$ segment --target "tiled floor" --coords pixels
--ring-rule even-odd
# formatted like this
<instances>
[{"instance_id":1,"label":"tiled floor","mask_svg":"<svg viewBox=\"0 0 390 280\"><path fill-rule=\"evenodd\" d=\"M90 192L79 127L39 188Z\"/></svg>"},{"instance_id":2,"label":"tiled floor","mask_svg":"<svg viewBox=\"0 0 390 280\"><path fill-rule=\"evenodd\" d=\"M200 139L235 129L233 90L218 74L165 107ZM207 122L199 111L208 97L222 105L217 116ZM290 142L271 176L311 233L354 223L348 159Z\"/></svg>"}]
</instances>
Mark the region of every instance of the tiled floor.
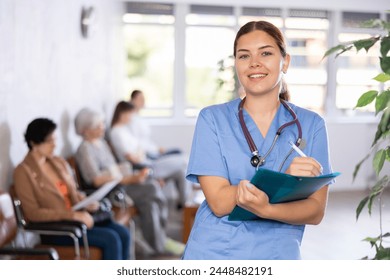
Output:
<instances>
[{"instance_id":1,"label":"tiled floor","mask_svg":"<svg viewBox=\"0 0 390 280\"><path fill-rule=\"evenodd\" d=\"M303 240L301 251L303 259L339 260L346 259L352 260L361 258L368 255L372 257L374 252L368 243L361 240L368 236L373 237L379 235L379 213L377 204L374 206L371 218L365 209L357 222L355 215L355 210L358 204L365 194L364 192L330 192L326 216L320 225L316 226L307 226ZM168 229L168 235L178 240L182 239L182 211L178 212L171 206L171 214ZM384 232L390 232L390 195L388 190L383 199L385 203L383 210L383 222ZM390 246L390 242L384 245Z\"/></svg>"}]
</instances>

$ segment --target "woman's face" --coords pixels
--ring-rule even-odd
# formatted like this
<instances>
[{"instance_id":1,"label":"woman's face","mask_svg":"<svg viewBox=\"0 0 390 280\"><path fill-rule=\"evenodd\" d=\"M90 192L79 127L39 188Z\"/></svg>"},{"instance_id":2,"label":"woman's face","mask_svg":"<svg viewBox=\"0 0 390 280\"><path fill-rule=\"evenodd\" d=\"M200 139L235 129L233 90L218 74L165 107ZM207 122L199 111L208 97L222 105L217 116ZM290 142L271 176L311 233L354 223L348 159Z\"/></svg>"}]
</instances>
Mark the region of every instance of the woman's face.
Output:
<instances>
[{"instance_id":1,"label":"woman's face","mask_svg":"<svg viewBox=\"0 0 390 280\"><path fill-rule=\"evenodd\" d=\"M290 59L288 54L284 59L274 39L264 31L255 30L240 37L237 42L235 65L238 77L247 95L260 95L270 93L280 94L280 84L283 73L282 71L286 72L289 65Z\"/></svg>"},{"instance_id":2,"label":"woman's face","mask_svg":"<svg viewBox=\"0 0 390 280\"><path fill-rule=\"evenodd\" d=\"M42 156L47 157L51 157L54 155L54 151L56 146L56 140L55 133L53 132L46 137L45 141L39 144L32 144L33 151L37 152L38 153Z\"/></svg>"},{"instance_id":3,"label":"woman's face","mask_svg":"<svg viewBox=\"0 0 390 280\"><path fill-rule=\"evenodd\" d=\"M103 121L99 121L99 123L93 127L86 130L84 134L85 138L89 140L94 140L98 139L103 138L105 131L105 125Z\"/></svg>"},{"instance_id":4,"label":"woman's face","mask_svg":"<svg viewBox=\"0 0 390 280\"><path fill-rule=\"evenodd\" d=\"M123 124L127 124L131 122L132 117L133 113L133 111L127 111L123 112L120 116L119 122Z\"/></svg>"},{"instance_id":5,"label":"woman's face","mask_svg":"<svg viewBox=\"0 0 390 280\"><path fill-rule=\"evenodd\" d=\"M144 108L145 104L145 98L143 93L139 93L132 101L133 105L135 106L137 110L142 110L140 109Z\"/></svg>"}]
</instances>

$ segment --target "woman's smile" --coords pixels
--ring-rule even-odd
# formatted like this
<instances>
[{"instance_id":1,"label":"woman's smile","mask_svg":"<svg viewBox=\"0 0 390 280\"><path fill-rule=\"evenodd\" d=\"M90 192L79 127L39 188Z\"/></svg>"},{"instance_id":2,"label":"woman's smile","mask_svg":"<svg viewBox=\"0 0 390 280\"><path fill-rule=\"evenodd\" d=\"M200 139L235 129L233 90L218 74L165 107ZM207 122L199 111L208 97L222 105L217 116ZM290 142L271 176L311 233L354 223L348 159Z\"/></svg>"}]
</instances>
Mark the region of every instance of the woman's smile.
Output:
<instances>
[{"instance_id":1,"label":"woman's smile","mask_svg":"<svg viewBox=\"0 0 390 280\"><path fill-rule=\"evenodd\" d=\"M264 79L268 74L262 73L254 73L249 75L248 74L248 78L251 80L254 80L255 81Z\"/></svg>"},{"instance_id":2,"label":"woman's smile","mask_svg":"<svg viewBox=\"0 0 390 280\"><path fill-rule=\"evenodd\" d=\"M288 54L285 59L280 52L277 45L271 36L266 33L267 32L257 30L244 35L237 41L237 51L235 64L239 79L247 94L261 95L269 93L279 94L280 88L280 84L282 77L282 72L287 69L289 62L289 58Z\"/></svg>"}]
</instances>

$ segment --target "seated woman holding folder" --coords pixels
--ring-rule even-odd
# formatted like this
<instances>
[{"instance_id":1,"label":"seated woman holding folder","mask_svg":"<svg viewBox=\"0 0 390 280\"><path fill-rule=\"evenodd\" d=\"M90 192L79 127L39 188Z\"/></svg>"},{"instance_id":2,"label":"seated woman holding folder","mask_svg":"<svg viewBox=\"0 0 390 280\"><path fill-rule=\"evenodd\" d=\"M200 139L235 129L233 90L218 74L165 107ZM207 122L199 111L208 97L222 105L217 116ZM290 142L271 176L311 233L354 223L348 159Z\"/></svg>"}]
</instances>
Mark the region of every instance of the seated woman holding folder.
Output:
<instances>
[{"instance_id":1,"label":"seated woman holding folder","mask_svg":"<svg viewBox=\"0 0 390 280\"><path fill-rule=\"evenodd\" d=\"M93 203L84 210L80 211L73 211L71 207L84 198L83 194L77 191L75 182L69 167L64 159L53 155L56 143L55 134L56 125L53 121L43 118L39 118L32 121L28 126L25 134L25 138L29 151L23 162L18 165L14 172L14 186L16 194L23 204L24 215L27 220L35 222L43 222L67 220L75 220L84 223L88 228L87 234L89 245L101 248L103 253L103 259L129 259L130 234L127 228L112 221L108 221L101 225L95 225L91 213L97 211L99 203ZM63 245L70 245L74 243L70 238L57 236L44 237L42 236L44 243ZM84 243L80 238L80 244Z\"/></svg>"},{"instance_id":2,"label":"seated woman holding folder","mask_svg":"<svg viewBox=\"0 0 390 280\"><path fill-rule=\"evenodd\" d=\"M319 224L323 218L327 201L328 185L324 186L304 200L274 204L270 203L267 194L249 183L259 167L298 176L316 176L331 173L326 128L324 120L317 114L289 103L289 96L283 77L287 72L290 60L281 31L272 24L264 21L246 23L238 32L234 44L234 52L236 72L246 95L242 100L238 98L228 103L207 107L200 112L195 130L187 177L191 181L200 183L206 199L198 210L183 259L300 259L300 246L304 230L306 224ZM261 218L254 221L229 221L228 216L237 205ZM307 157L300 157L292 148L289 141L303 149Z\"/></svg>"}]
</instances>

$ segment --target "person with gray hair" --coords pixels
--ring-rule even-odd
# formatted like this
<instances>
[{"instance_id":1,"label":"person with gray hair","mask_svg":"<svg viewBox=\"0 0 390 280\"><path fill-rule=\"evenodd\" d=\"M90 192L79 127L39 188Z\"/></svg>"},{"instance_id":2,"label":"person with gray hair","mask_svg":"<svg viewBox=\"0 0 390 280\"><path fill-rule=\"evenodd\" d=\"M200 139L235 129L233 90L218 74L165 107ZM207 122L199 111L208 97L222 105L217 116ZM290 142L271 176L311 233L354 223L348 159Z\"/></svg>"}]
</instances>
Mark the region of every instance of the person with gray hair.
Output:
<instances>
[{"instance_id":1,"label":"person with gray hair","mask_svg":"<svg viewBox=\"0 0 390 280\"><path fill-rule=\"evenodd\" d=\"M145 168L134 173L129 163L118 165L108 144L103 138L105 131L104 116L98 112L89 108L84 108L76 115L75 122L76 133L81 136L83 140L77 150L76 155L76 161L83 180L89 185L96 188L100 187L104 184L115 179L120 179L119 185L123 187L128 195L132 198L139 212L142 233L145 239L154 250L156 254L168 253L180 256L184 250L184 245L166 236L165 227L167 223L168 207L166 199L158 183L152 180L149 175L149 170Z\"/></svg>"},{"instance_id":2,"label":"person with gray hair","mask_svg":"<svg viewBox=\"0 0 390 280\"><path fill-rule=\"evenodd\" d=\"M79 111L79 112L76 117L75 124L76 133L80 136L82 136L84 132L88 129L93 127L97 127L101 122L104 122L104 118L102 114L96 111L94 111L89 108L84 108Z\"/></svg>"}]
</instances>

